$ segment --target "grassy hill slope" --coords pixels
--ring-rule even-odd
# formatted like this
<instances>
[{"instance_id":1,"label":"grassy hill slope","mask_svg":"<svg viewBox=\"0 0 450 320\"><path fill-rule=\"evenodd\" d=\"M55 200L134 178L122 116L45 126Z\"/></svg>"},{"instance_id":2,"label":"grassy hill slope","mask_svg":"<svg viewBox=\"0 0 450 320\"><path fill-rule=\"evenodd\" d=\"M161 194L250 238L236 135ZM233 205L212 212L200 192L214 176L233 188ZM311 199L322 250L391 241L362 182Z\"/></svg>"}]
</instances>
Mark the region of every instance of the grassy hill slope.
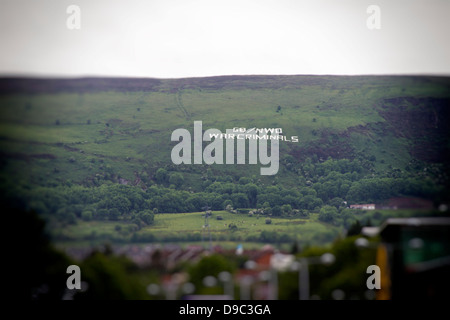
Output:
<instances>
[{"instance_id":1,"label":"grassy hill slope","mask_svg":"<svg viewBox=\"0 0 450 320\"><path fill-rule=\"evenodd\" d=\"M314 189L325 205L338 196L344 200L353 195L354 202L372 201L373 197L354 193L371 178L417 179L441 188L437 191L411 193L428 195L432 201L447 201L445 190L448 186L450 98L450 79L441 77L383 76L226 76L221 77L178 79L87 78L81 79L32 79L0 78L0 180L6 201L29 202L30 197L20 195L36 188L57 189L79 186L90 188L114 184L127 184L143 190L156 186L192 193L203 192L215 181L228 181L237 184L243 176L260 188L275 186L299 191L300 187ZM192 132L194 121L203 121L203 129L216 128L222 131L235 127L281 128L287 137L298 136L298 143L280 142L280 170L276 176L260 176L259 165L174 165L169 155L175 143L170 141L171 132L180 127ZM334 181L326 169L328 159L354 161L362 171L332 196L329 190L321 191L327 182ZM157 172L161 167L170 174L180 172L184 182L179 187L158 179ZM147 193L149 203L157 196ZM338 174L352 173L342 169ZM80 218L82 208L75 215Z\"/></svg>"},{"instance_id":2,"label":"grassy hill slope","mask_svg":"<svg viewBox=\"0 0 450 320\"><path fill-rule=\"evenodd\" d=\"M281 127L287 136L299 136L299 143L282 143L281 157L291 154L299 161L315 155L325 160L328 156L337 158L376 157L376 169L384 170L390 166L403 169L413 159L438 162L448 161L448 139L447 130L450 81L445 78L407 77L256 76L252 77L225 77L171 80L141 79L85 79L65 80L1 79L1 124L0 128L1 148L6 156L37 162L44 168L57 170L59 174L51 174L51 178L63 181L70 179L78 184L99 172L99 162L110 165L113 171L128 180L135 180L135 172L142 172L145 167L151 176L157 168L170 164L170 149L176 144L170 142L170 133L179 127L193 131L193 120L203 120L203 129L216 128L223 131L233 127ZM38 179L49 180L41 175L49 172L42 172Z\"/></svg>"}]
</instances>

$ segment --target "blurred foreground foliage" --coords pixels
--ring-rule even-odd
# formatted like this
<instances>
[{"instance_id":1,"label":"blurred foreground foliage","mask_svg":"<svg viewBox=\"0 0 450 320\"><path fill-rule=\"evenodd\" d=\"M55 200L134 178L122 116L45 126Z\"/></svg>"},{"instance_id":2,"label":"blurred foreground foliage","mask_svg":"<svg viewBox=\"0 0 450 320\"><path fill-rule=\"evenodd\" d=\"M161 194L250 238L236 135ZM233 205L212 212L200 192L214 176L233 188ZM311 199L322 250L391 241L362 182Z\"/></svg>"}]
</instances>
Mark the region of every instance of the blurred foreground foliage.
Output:
<instances>
[{"instance_id":1,"label":"blurred foreground foliage","mask_svg":"<svg viewBox=\"0 0 450 320\"><path fill-rule=\"evenodd\" d=\"M70 298L83 299L142 299L146 296L145 289L135 278L129 276L138 269L130 260L122 256L116 256L107 248L103 252L95 250L81 262L77 262L52 246L45 229L45 222L33 211L23 211L11 209L4 214L9 220L6 225L20 226L21 230L26 236L16 237L14 243L7 245L8 266L13 280L8 288L8 296L15 300L58 300ZM79 266L81 270L81 281L88 283L87 291L74 293L67 289L66 282L70 274L66 273L67 267L74 264Z\"/></svg>"}]
</instances>

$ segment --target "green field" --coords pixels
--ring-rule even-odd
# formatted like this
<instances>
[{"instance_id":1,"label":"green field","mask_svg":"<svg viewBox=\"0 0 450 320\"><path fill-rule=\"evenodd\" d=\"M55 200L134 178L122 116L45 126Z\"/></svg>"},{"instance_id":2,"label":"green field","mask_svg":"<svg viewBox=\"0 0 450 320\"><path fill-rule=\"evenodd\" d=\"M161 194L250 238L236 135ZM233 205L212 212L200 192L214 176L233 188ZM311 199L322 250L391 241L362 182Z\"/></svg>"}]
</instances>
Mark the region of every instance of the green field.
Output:
<instances>
[{"instance_id":1,"label":"green field","mask_svg":"<svg viewBox=\"0 0 450 320\"><path fill-rule=\"evenodd\" d=\"M317 222L315 218L306 219L292 218L293 219L271 217L271 224L265 224L266 217L249 216L244 214L235 214L224 211L217 211L209 219L209 231L205 224L204 213L200 212L173 214L157 214L153 225L141 228L137 234L144 237L150 234L156 238L152 241L173 242L186 241L186 235L191 235L187 242L209 242L209 233L214 244L230 241L250 241L258 242L262 232L274 232L280 235L284 234L304 243L310 242L317 234L331 233L328 242L343 229L325 223ZM105 236L113 238L114 234L121 233L114 229L119 225L125 230L129 224L118 221L95 221L85 222L81 221L74 225L69 227L61 233L68 238L81 239L88 239L94 233L99 237ZM281 241L267 239L267 243L276 243ZM232 223L237 227L234 231L228 227ZM217 220L217 216L221 216L224 220ZM283 242L292 242L288 240Z\"/></svg>"},{"instance_id":2,"label":"green field","mask_svg":"<svg viewBox=\"0 0 450 320\"><path fill-rule=\"evenodd\" d=\"M271 223L266 225L266 217L250 216L243 214L230 213L226 211L214 212L208 219L209 227L205 227L205 220L204 213L200 212L173 214L157 214L153 225L144 227L135 233L125 231L134 225L127 222L119 221L80 221L76 224L59 231L52 230L58 240L56 242L60 247L83 245L100 245L104 243L112 243L121 244L133 242L137 244L154 243L175 243L183 246L195 244L207 247L216 245L226 248L234 248L239 244L244 244L246 248L259 248L266 243L287 250L295 243L301 247L313 246L329 246L338 238L346 237L346 232L343 227L319 221L316 214L307 219L297 218L284 218L270 217ZM429 216L436 213L425 210L378 210L374 211L356 210L354 216L363 221L368 221L375 226L379 226L386 218L397 217ZM235 224L237 229L231 230L229 225ZM135 239L131 238L134 233L138 235ZM223 220L217 220L217 216L221 216ZM120 230L116 229L120 226Z\"/></svg>"}]
</instances>

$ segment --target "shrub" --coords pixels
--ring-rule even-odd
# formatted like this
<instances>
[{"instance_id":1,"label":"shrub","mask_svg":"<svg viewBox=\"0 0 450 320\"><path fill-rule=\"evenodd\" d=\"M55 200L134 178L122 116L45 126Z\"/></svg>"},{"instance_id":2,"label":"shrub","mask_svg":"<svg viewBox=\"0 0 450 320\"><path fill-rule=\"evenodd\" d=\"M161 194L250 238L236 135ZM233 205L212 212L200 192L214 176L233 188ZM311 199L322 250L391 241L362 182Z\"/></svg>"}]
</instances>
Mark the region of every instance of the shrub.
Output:
<instances>
[{"instance_id":1,"label":"shrub","mask_svg":"<svg viewBox=\"0 0 450 320\"><path fill-rule=\"evenodd\" d=\"M101 209L97 210L97 211L95 215L95 218L101 220L106 219L108 216L108 211L105 209Z\"/></svg>"},{"instance_id":2,"label":"shrub","mask_svg":"<svg viewBox=\"0 0 450 320\"><path fill-rule=\"evenodd\" d=\"M179 188L183 185L184 181L184 178L182 174L178 172L174 172L176 173L172 173L169 178L169 182L170 184L175 186L175 188Z\"/></svg>"},{"instance_id":3,"label":"shrub","mask_svg":"<svg viewBox=\"0 0 450 320\"><path fill-rule=\"evenodd\" d=\"M136 218L133 219L132 222L134 224L137 226L138 230L141 228L141 223L142 223L140 219L136 217Z\"/></svg>"},{"instance_id":4,"label":"shrub","mask_svg":"<svg viewBox=\"0 0 450 320\"><path fill-rule=\"evenodd\" d=\"M260 235L260 241L268 243L273 243L278 241L278 236L276 232L272 231L262 231Z\"/></svg>"},{"instance_id":5,"label":"shrub","mask_svg":"<svg viewBox=\"0 0 450 320\"><path fill-rule=\"evenodd\" d=\"M92 211L88 210L84 210L83 212L82 210L81 217L84 221L88 221L92 220L93 216L93 215Z\"/></svg>"},{"instance_id":6,"label":"shrub","mask_svg":"<svg viewBox=\"0 0 450 320\"><path fill-rule=\"evenodd\" d=\"M230 212L233 208L232 205L232 201L228 199L223 202L223 207L226 211Z\"/></svg>"},{"instance_id":7,"label":"shrub","mask_svg":"<svg viewBox=\"0 0 450 320\"><path fill-rule=\"evenodd\" d=\"M275 216L281 216L282 212L282 210L280 206L274 206L272 209L272 215Z\"/></svg>"},{"instance_id":8,"label":"shrub","mask_svg":"<svg viewBox=\"0 0 450 320\"><path fill-rule=\"evenodd\" d=\"M291 205L287 204L286 204L282 206L281 209L284 214L291 214L292 210L292 209Z\"/></svg>"},{"instance_id":9,"label":"shrub","mask_svg":"<svg viewBox=\"0 0 450 320\"><path fill-rule=\"evenodd\" d=\"M111 208L113 209L109 210L109 220L115 221L119 219L120 215L120 213L118 209L116 208Z\"/></svg>"},{"instance_id":10,"label":"shrub","mask_svg":"<svg viewBox=\"0 0 450 320\"><path fill-rule=\"evenodd\" d=\"M139 213L139 216L142 221L148 225L149 225L153 224L154 218L154 214L149 210L144 210Z\"/></svg>"},{"instance_id":11,"label":"shrub","mask_svg":"<svg viewBox=\"0 0 450 320\"><path fill-rule=\"evenodd\" d=\"M319 216L319 220L325 222L332 222L337 216L338 212L336 208L337 207L326 205L320 209Z\"/></svg>"}]
</instances>

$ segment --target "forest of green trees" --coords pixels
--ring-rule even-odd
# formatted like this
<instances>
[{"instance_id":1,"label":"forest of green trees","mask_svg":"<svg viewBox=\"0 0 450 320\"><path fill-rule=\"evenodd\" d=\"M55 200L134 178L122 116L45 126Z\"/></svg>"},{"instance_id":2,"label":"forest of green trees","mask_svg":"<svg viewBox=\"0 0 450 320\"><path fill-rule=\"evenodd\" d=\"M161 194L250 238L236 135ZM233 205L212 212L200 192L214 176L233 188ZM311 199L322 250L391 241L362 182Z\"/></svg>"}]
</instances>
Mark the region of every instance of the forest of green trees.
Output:
<instances>
[{"instance_id":1,"label":"forest of green trees","mask_svg":"<svg viewBox=\"0 0 450 320\"><path fill-rule=\"evenodd\" d=\"M308 217L311 212L318 213L320 221L344 225L348 229L352 214L348 206L354 203L372 203L398 196L410 196L427 198L438 201L445 192L439 184L434 183L435 179L430 172L423 175L417 174L417 170L406 171L392 170L383 174L374 174L369 162L345 159L320 161L309 159L301 163L293 162L289 167L289 155L284 161L284 165L298 174L298 180L295 186L286 186L282 183L274 183L270 185L261 185L252 178L244 177L234 180L229 176L210 177L203 182L202 191L194 192L185 181L183 173L176 171L172 168L159 168L147 181L148 188L121 184L107 179L91 186L68 183L61 186L11 187L5 196L11 195L9 201L21 202L26 209L32 209L39 213L69 224L76 223L76 219L91 220L116 220L129 221L139 226L152 225L156 213L175 213L204 211L206 206L213 210L237 210L244 213L253 208L259 215Z\"/></svg>"}]
</instances>

